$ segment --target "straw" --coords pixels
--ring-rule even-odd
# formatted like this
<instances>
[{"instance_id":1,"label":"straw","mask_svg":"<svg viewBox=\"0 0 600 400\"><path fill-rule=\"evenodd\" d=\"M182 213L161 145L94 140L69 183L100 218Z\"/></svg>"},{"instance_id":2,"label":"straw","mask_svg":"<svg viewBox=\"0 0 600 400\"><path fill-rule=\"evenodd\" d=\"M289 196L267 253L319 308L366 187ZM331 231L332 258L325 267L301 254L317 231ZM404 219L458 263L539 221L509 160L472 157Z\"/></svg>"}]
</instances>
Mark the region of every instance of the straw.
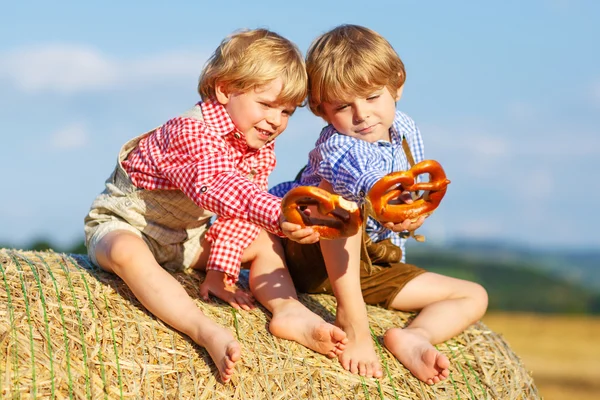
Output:
<instances>
[{"instance_id":1,"label":"straw","mask_svg":"<svg viewBox=\"0 0 600 400\"><path fill-rule=\"evenodd\" d=\"M475 324L461 334L438 347L451 361L451 377L431 387L416 379L381 344L384 332L391 327L404 327L414 315L367 306L373 339L384 368L384 377L379 380L363 378L344 370L339 363L293 342L273 337L266 328L272 315L262 307L249 311L235 311L222 301L202 302L197 291L205 275L194 271L172 272L204 313L217 323L228 328L239 338L243 353L231 382L225 385L219 382L218 373L206 350L155 318L135 298L127 286L117 277L92 266L87 257L53 252L34 252L0 248L0 398L89 399L329 399L540 399L531 375L501 336L493 332L482 323ZM309 308L328 321L333 321L336 304L333 296L300 294L299 298ZM241 285L247 289L247 277L242 277Z\"/></svg>"}]
</instances>

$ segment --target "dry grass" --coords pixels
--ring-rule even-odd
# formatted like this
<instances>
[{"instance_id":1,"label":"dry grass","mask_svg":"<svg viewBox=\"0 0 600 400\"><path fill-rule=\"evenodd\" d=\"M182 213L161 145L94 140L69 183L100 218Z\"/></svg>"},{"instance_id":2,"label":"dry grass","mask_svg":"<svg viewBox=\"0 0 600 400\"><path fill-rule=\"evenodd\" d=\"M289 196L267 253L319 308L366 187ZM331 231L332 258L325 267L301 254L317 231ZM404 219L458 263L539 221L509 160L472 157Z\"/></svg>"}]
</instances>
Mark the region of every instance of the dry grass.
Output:
<instances>
[{"instance_id":1,"label":"dry grass","mask_svg":"<svg viewBox=\"0 0 600 400\"><path fill-rule=\"evenodd\" d=\"M415 378L383 348L378 347L387 375L380 380L365 380L342 369L337 360L330 360L295 343L275 338L266 330L270 315L262 308L249 312L235 313L226 304L197 302L198 307L214 320L236 332L243 349L243 359L238 364L231 384L223 385L216 380L216 371L205 350L158 321L143 308L119 278L91 267L87 258L49 252L27 252L0 248L0 397L4 399L37 398L113 399L118 398L153 399L378 399L537 399L539 395L532 379L505 341L482 323L476 324L457 337L438 347L452 360L451 378L433 387L426 386ZM405 325L412 315L367 307L376 344L380 345L383 332L390 327ZM332 321L336 301L330 296L304 296L300 298L307 306L327 320ZM193 298L199 299L198 286L203 276L195 273L173 272L175 276Z\"/></svg>"},{"instance_id":2,"label":"dry grass","mask_svg":"<svg viewBox=\"0 0 600 400\"><path fill-rule=\"evenodd\" d=\"M526 368L532 372L541 395L547 400L571 399L584 400L600 399L600 346L597 341L600 336L600 317L578 316L567 316L501 313L490 313L484 318L484 322L507 340L521 358Z\"/></svg>"}]
</instances>

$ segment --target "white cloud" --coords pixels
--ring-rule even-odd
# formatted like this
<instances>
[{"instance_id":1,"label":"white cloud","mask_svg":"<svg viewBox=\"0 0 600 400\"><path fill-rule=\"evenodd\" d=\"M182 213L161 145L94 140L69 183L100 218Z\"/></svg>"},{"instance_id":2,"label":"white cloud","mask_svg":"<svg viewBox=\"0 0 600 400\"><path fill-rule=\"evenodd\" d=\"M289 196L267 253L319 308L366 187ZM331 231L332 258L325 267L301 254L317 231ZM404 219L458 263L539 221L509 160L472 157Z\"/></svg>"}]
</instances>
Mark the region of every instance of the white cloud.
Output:
<instances>
[{"instance_id":1,"label":"white cloud","mask_svg":"<svg viewBox=\"0 0 600 400\"><path fill-rule=\"evenodd\" d=\"M122 64L122 76L128 80L140 82L144 82L159 78L184 77L199 77L202 68L207 57L185 51L179 52L172 52L154 55L138 60L129 61Z\"/></svg>"},{"instance_id":2,"label":"white cloud","mask_svg":"<svg viewBox=\"0 0 600 400\"><path fill-rule=\"evenodd\" d=\"M505 164L513 152L510 141L506 135L492 134L485 128L465 124L461 127L442 128L430 126L422 130L426 133L425 139L426 157L433 157L449 167L453 166L472 178L486 179L497 174Z\"/></svg>"},{"instance_id":3,"label":"white cloud","mask_svg":"<svg viewBox=\"0 0 600 400\"><path fill-rule=\"evenodd\" d=\"M99 91L126 85L152 82L155 79L170 79L182 77L188 78L198 76L206 57L202 55L186 51L156 54L143 58L131 60L116 60L90 47L61 44L52 44L44 46L22 49L0 55L0 79L4 78L25 92L54 92L68 94L82 92Z\"/></svg>"},{"instance_id":4,"label":"white cloud","mask_svg":"<svg viewBox=\"0 0 600 400\"><path fill-rule=\"evenodd\" d=\"M580 129L574 126L570 128L557 128L555 132L543 132L543 134L532 136L525 136L515 139L514 154L516 156L533 157L549 159L559 157L562 159L586 157L600 155L600 135L596 132Z\"/></svg>"},{"instance_id":5,"label":"white cloud","mask_svg":"<svg viewBox=\"0 0 600 400\"><path fill-rule=\"evenodd\" d=\"M18 87L27 92L52 91L67 93L98 89L112 84L117 80L118 68L113 62L92 49L65 45L50 45L43 47L19 50L2 56L0 64L0 74L12 81Z\"/></svg>"},{"instance_id":6,"label":"white cloud","mask_svg":"<svg viewBox=\"0 0 600 400\"><path fill-rule=\"evenodd\" d=\"M499 158L506 157L509 153L511 147L506 138L483 133L479 135L470 138L467 143L466 150L480 157L488 159L491 158Z\"/></svg>"},{"instance_id":7,"label":"white cloud","mask_svg":"<svg viewBox=\"0 0 600 400\"><path fill-rule=\"evenodd\" d=\"M89 140L90 134L85 125L80 122L75 122L64 127L52 133L50 140L50 148L57 150L68 150L81 148L86 146Z\"/></svg>"},{"instance_id":8,"label":"white cloud","mask_svg":"<svg viewBox=\"0 0 600 400\"><path fill-rule=\"evenodd\" d=\"M466 123L462 126L456 127L444 128L437 126L429 126L423 129L425 133L426 148L431 149L437 153L438 151L442 153L450 152L462 155L469 155L486 158L500 158L506 156L509 152L511 147L507 136L490 133L488 129L480 126L475 126L471 123Z\"/></svg>"},{"instance_id":9,"label":"white cloud","mask_svg":"<svg viewBox=\"0 0 600 400\"><path fill-rule=\"evenodd\" d=\"M548 215L552 215L551 209L554 208L547 203L552 196L557 196L561 193L554 174L551 170L538 167L531 170L524 170L518 175L518 179L514 179L511 183L511 195L516 197L519 203L519 223L526 225L542 224L547 223Z\"/></svg>"},{"instance_id":10,"label":"white cloud","mask_svg":"<svg viewBox=\"0 0 600 400\"><path fill-rule=\"evenodd\" d=\"M524 125L505 132L494 132L492 127L466 125L442 128L438 126L428 126L422 129L425 134L426 153L450 159L458 159L465 163L471 163L474 172L486 166L495 168L500 163L508 163L511 157L535 159L546 162L554 160L558 157L564 160L594 156L600 156L600 135L592 128L573 125L555 124L550 130L543 127L533 128ZM600 106L600 83L599 85L598 101Z\"/></svg>"}]
</instances>

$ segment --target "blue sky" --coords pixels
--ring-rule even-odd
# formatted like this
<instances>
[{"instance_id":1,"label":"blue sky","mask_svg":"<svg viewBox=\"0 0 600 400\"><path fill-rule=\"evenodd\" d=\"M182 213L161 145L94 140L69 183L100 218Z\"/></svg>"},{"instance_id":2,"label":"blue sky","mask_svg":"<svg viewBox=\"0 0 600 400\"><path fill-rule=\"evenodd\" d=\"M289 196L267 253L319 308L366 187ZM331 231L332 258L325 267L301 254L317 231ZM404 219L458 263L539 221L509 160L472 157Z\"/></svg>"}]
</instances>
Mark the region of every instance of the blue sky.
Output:
<instances>
[{"instance_id":1,"label":"blue sky","mask_svg":"<svg viewBox=\"0 0 600 400\"><path fill-rule=\"evenodd\" d=\"M379 32L390 41L407 66L407 79L403 97L397 107L415 120L423 133L427 157L440 161L452 182L440 207L421 229L431 243L442 244L458 239L499 240L537 247L599 248L600 179L596 175L600 158L600 54L598 50L600 2L571 0L481 2L471 1L395 1L205 2L81 2L10 2L2 6L3 22L0 27L0 121L2 128L0 210L0 243L23 245L35 238L44 238L64 246L82 239L83 218L114 165L119 147L128 139L153 128L190 107L199 99L195 89L202 65L223 37L240 28L267 27L293 40L304 53L314 37L341 23L362 24ZM324 123L304 108L295 113L285 133L277 139L278 165L270 180L271 185L294 178Z\"/></svg>"}]
</instances>

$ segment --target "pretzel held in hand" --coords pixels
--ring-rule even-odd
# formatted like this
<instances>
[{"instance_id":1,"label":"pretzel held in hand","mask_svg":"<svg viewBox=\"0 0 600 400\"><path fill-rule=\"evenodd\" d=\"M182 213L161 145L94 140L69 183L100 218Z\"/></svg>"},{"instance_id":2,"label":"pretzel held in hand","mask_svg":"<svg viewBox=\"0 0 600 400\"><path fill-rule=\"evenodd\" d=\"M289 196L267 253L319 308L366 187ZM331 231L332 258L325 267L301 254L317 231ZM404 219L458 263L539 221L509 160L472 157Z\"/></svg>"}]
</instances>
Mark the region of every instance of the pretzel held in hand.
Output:
<instances>
[{"instance_id":1,"label":"pretzel held in hand","mask_svg":"<svg viewBox=\"0 0 600 400\"><path fill-rule=\"evenodd\" d=\"M299 186L289 191L284 197L282 201L282 211L287 221L300 225L303 227L309 226L319 233L321 238L328 239L334 239L352 236L361 228L363 221L361 211L357 204L320 188L311 186ZM318 210L322 215L333 217L328 219L310 217L303 212L300 208L300 206L317 205Z\"/></svg>"},{"instance_id":2,"label":"pretzel held in hand","mask_svg":"<svg viewBox=\"0 0 600 400\"><path fill-rule=\"evenodd\" d=\"M422 215L428 216L436 209L446 193L447 186L450 182L446 177L444 170L438 162L433 160L424 160L414 165L410 170L393 172L381 178L371 189L368 194L368 198L372 204L376 218L381 222L389 222L398 223L408 220L415 221ZM419 197L409 204L389 204L390 200L397 199L403 190L411 192L424 191ZM415 183L417 176L429 172L429 182ZM401 189L388 189L401 184Z\"/></svg>"}]
</instances>

